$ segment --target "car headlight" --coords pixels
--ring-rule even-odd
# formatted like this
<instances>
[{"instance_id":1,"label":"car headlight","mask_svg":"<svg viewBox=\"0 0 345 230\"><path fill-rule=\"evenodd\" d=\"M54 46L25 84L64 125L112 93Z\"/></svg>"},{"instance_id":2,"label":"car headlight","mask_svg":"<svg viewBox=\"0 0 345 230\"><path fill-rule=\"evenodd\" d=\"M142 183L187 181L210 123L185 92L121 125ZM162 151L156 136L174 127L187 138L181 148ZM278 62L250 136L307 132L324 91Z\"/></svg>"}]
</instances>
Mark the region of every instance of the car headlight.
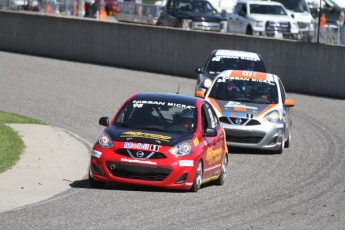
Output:
<instances>
[{"instance_id":1,"label":"car headlight","mask_svg":"<svg viewBox=\"0 0 345 230\"><path fill-rule=\"evenodd\" d=\"M314 30L314 23L310 23L309 25L309 29L312 30Z\"/></svg>"},{"instance_id":2,"label":"car headlight","mask_svg":"<svg viewBox=\"0 0 345 230\"><path fill-rule=\"evenodd\" d=\"M97 144L100 146L104 148L109 148L113 147L113 143L111 138L110 137L107 133L103 132L104 133L101 133L97 141Z\"/></svg>"},{"instance_id":3,"label":"car headlight","mask_svg":"<svg viewBox=\"0 0 345 230\"><path fill-rule=\"evenodd\" d=\"M208 78L206 78L203 83L203 86L208 89L212 84L212 80Z\"/></svg>"},{"instance_id":4,"label":"car headlight","mask_svg":"<svg viewBox=\"0 0 345 230\"><path fill-rule=\"evenodd\" d=\"M181 24L182 24L182 28L185 29L190 29L192 25L192 20L190 19L182 19Z\"/></svg>"},{"instance_id":5,"label":"car headlight","mask_svg":"<svg viewBox=\"0 0 345 230\"><path fill-rule=\"evenodd\" d=\"M264 25L263 21L255 21L254 25L255 23L255 27L264 27Z\"/></svg>"},{"instance_id":6,"label":"car headlight","mask_svg":"<svg viewBox=\"0 0 345 230\"><path fill-rule=\"evenodd\" d=\"M263 117L263 121L276 122L277 122L281 119L280 112L278 110L274 110L268 113Z\"/></svg>"},{"instance_id":7,"label":"car headlight","mask_svg":"<svg viewBox=\"0 0 345 230\"><path fill-rule=\"evenodd\" d=\"M186 141L184 141L177 144L170 149L169 150L170 153L176 156L184 156L192 154L192 141L190 140Z\"/></svg>"},{"instance_id":8,"label":"car headlight","mask_svg":"<svg viewBox=\"0 0 345 230\"><path fill-rule=\"evenodd\" d=\"M298 23L297 22L293 22L292 25L292 30L296 30L300 27L298 27Z\"/></svg>"}]
</instances>

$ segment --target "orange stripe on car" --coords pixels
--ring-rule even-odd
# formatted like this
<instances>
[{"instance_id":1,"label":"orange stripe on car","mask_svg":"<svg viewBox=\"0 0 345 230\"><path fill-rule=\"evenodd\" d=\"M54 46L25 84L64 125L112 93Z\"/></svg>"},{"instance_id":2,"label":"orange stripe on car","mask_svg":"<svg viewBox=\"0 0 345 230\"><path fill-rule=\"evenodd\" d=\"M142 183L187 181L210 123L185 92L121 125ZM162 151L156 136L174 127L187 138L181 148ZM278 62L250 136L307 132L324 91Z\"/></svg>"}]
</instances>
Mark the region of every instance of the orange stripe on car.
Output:
<instances>
[{"instance_id":1,"label":"orange stripe on car","mask_svg":"<svg viewBox=\"0 0 345 230\"><path fill-rule=\"evenodd\" d=\"M218 104L214 99L210 98L209 99L210 103L213 105L214 109L216 109L220 114L221 116L222 114L222 113L221 109Z\"/></svg>"},{"instance_id":2,"label":"orange stripe on car","mask_svg":"<svg viewBox=\"0 0 345 230\"><path fill-rule=\"evenodd\" d=\"M267 75L266 73L251 71L235 70L234 70L230 73L230 77L246 78L250 78L262 80L266 80L267 79ZM246 74L243 74L244 73Z\"/></svg>"},{"instance_id":3,"label":"orange stripe on car","mask_svg":"<svg viewBox=\"0 0 345 230\"><path fill-rule=\"evenodd\" d=\"M260 112L257 116L259 116L265 113L269 110L275 106L277 105L275 104L271 104L268 106Z\"/></svg>"}]
</instances>

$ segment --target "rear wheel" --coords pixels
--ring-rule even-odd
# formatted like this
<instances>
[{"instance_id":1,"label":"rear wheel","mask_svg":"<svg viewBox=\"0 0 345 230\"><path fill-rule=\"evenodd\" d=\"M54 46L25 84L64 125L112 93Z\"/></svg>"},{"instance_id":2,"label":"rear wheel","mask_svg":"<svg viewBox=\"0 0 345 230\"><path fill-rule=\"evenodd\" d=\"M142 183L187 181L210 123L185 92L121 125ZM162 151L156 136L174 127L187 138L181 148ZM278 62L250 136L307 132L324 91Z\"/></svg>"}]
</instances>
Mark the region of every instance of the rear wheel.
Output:
<instances>
[{"instance_id":1,"label":"rear wheel","mask_svg":"<svg viewBox=\"0 0 345 230\"><path fill-rule=\"evenodd\" d=\"M89 173L89 184L91 188L102 188L104 187L106 183L94 180Z\"/></svg>"},{"instance_id":2,"label":"rear wheel","mask_svg":"<svg viewBox=\"0 0 345 230\"><path fill-rule=\"evenodd\" d=\"M228 154L225 154L224 157L223 161L222 168L221 172L219 176L214 182L213 184L218 185L223 185L226 179L227 170L228 160Z\"/></svg>"},{"instance_id":3,"label":"rear wheel","mask_svg":"<svg viewBox=\"0 0 345 230\"><path fill-rule=\"evenodd\" d=\"M195 175L193 184L190 190L192 192L196 192L200 189L202 180L202 174L203 168L201 160L199 160L198 165L197 164Z\"/></svg>"}]
</instances>

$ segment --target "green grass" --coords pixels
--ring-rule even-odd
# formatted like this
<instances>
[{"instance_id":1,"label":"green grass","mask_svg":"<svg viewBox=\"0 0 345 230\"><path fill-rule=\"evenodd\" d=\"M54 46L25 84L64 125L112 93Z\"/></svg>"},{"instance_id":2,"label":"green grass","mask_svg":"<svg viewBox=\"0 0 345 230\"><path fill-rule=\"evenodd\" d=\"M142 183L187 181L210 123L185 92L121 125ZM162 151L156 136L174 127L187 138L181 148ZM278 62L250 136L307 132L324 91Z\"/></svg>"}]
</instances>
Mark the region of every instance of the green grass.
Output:
<instances>
[{"instance_id":1,"label":"green grass","mask_svg":"<svg viewBox=\"0 0 345 230\"><path fill-rule=\"evenodd\" d=\"M25 147L24 143L16 131L4 124L8 123L12 123L35 124L46 124L46 123L36 119L29 118L24 116L6 112L0 110L0 173L5 171L9 168L13 166L19 159L22 152Z\"/></svg>"}]
</instances>

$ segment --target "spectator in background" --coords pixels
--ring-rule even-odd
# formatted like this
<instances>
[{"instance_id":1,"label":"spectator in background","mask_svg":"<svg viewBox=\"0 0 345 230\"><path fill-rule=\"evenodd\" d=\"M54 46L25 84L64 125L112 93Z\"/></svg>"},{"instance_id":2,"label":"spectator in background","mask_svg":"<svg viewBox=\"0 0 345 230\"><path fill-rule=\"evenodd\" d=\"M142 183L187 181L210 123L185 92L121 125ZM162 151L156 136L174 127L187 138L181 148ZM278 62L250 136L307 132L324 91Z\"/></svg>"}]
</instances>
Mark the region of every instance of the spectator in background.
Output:
<instances>
[{"instance_id":1,"label":"spectator in background","mask_svg":"<svg viewBox=\"0 0 345 230\"><path fill-rule=\"evenodd\" d=\"M85 17L95 17L94 12L92 11L94 11L93 7L95 2L94 0L84 0L85 2Z\"/></svg>"},{"instance_id":2,"label":"spectator in background","mask_svg":"<svg viewBox=\"0 0 345 230\"><path fill-rule=\"evenodd\" d=\"M324 13L321 14L320 23L320 28L324 29L325 27L326 22L326 18Z\"/></svg>"},{"instance_id":3,"label":"spectator in background","mask_svg":"<svg viewBox=\"0 0 345 230\"><path fill-rule=\"evenodd\" d=\"M345 8L343 8L339 18L340 24L340 45L345 45Z\"/></svg>"}]
</instances>

